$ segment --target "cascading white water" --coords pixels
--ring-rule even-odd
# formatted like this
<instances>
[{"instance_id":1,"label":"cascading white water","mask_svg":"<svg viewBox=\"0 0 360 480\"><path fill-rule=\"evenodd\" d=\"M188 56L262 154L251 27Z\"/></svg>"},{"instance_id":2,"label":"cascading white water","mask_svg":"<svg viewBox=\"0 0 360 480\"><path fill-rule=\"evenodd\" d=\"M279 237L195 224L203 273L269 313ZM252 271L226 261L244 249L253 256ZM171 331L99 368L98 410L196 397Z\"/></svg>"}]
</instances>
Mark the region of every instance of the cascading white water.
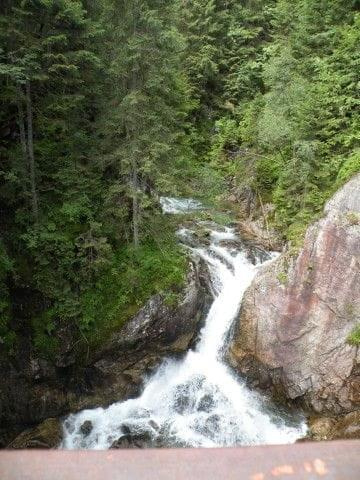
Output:
<instances>
[{"instance_id":1,"label":"cascading white water","mask_svg":"<svg viewBox=\"0 0 360 480\"><path fill-rule=\"evenodd\" d=\"M300 415L291 415L275 406L265 397L248 389L243 380L237 377L223 361L222 353L231 325L239 310L243 294L261 265L253 265L248 259L245 252L224 246L224 241L232 241L236 238L231 228L223 231L214 230L211 234L211 243L209 247L192 249L195 254L201 256L207 264L210 272L214 293L214 299L195 350L190 350L182 360L167 359L145 383L143 392L138 398L116 403L105 409L99 408L70 415L64 422L64 439L62 447L68 449L107 449L123 435L145 435L150 446L179 446L206 447L263 444L291 443L305 434L306 426ZM84 436L80 427L87 420L92 422L92 431ZM183 237L192 233L183 229L178 234Z\"/></svg>"},{"instance_id":2,"label":"cascading white water","mask_svg":"<svg viewBox=\"0 0 360 480\"><path fill-rule=\"evenodd\" d=\"M181 198L165 197L161 197L160 202L162 209L163 213L172 214L187 213L198 210L203 208L202 204L198 201L190 198Z\"/></svg>"}]
</instances>

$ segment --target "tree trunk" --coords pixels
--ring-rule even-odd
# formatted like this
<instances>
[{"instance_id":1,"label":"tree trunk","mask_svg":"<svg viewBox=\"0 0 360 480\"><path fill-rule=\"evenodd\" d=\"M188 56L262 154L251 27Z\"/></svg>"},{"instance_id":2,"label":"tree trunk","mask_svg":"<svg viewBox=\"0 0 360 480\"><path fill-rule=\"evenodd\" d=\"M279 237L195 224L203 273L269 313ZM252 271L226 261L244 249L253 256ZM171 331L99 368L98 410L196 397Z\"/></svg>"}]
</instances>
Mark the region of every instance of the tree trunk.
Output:
<instances>
[{"instance_id":1,"label":"tree trunk","mask_svg":"<svg viewBox=\"0 0 360 480\"><path fill-rule=\"evenodd\" d=\"M139 201L138 196L139 186L137 166L137 162L135 154L135 151L133 151L133 156L131 160L131 178L133 194L132 199L132 215L133 237L133 242L136 249L139 247L139 226L140 216ZM136 6L134 2L133 7L133 36L136 37L137 21L137 17ZM137 79L134 67L133 69L131 79L131 91L135 91L137 84ZM131 141L136 141L135 139L136 133L134 133L134 124L131 127Z\"/></svg>"},{"instance_id":2,"label":"tree trunk","mask_svg":"<svg viewBox=\"0 0 360 480\"><path fill-rule=\"evenodd\" d=\"M39 217L39 213L38 200L36 188L35 165L34 153L33 142L33 117L32 113L31 92L30 82L28 79L26 82L26 98L27 120L27 150L29 166L30 180L31 187L32 209L34 219L37 224Z\"/></svg>"},{"instance_id":3,"label":"tree trunk","mask_svg":"<svg viewBox=\"0 0 360 480\"><path fill-rule=\"evenodd\" d=\"M133 158L132 163L132 187L133 191L132 202L132 215L133 233L133 237L134 247L138 249L139 243L139 213L138 196L137 198L138 192L138 179L136 166L136 162Z\"/></svg>"},{"instance_id":4,"label":"tree trunk","mask_svg":"<svg viewBox=\"0 0 360 480\"><path fill-rule=\"evenodd\" d=\"M22 99L22 95L21 88L19 84L17 84L17 98L18 118L18 122L20 133L20 139L22 150L24 164L28 166L28 158L27 151L26 136L24 118L24 113Z\"/></svg>"}]
</instances>

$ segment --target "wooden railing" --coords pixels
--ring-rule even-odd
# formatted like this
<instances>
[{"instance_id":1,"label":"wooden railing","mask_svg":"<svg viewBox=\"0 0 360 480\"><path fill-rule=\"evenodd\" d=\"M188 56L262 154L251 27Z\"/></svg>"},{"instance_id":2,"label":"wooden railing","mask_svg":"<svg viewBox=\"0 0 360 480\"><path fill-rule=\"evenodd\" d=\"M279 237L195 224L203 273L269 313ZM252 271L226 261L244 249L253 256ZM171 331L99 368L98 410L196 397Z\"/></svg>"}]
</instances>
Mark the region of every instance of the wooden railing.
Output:
<instances>
[{"instance_id":1,"label":"wooden railing","mask_svg":"<svg viewBox=\"0 0 360 480\"><path fill-rule=\"evenodd\" d=\"M187 480L267 480L271 479L298 480L360 480L360 441L335 441L316 443L298 443L294 445L249 447L221 449L179 449L86 451L33 450L19 451L11 451L1 450L0 455L0 480Z\"/></svg>"}]
</instances>

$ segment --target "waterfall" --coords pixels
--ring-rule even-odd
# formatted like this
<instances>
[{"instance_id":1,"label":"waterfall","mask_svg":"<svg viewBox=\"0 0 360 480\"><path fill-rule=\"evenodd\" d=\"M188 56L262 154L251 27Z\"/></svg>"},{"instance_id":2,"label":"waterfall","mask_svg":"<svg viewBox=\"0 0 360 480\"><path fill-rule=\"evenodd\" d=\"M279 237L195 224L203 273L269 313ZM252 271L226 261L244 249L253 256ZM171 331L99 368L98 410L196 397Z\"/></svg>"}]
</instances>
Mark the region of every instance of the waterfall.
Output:
<instances>
[{"instance_id":1,"label":"waterfall","mask_svg":"<svg viewBox=\"0 0 360 480\"><path fill-rule=\"evenodd\" d=\"M167 359L162 363L153 376L145 381L143 392L138 398L112 404L108 407L82 411L66 418L64 422L64 438L62 449L107 449L120 437L131 434L145 436L151 446L213 447L243 445L291 443L306 433L305 423L301 415L287 412L274 405L267 397L250 390L242 380L224 363L223 352L232 324L238 313L243 295L261 265L259 261L254 265L243 250L234 248L231 243L236 237L232 229L221 230L212 231L210 246L192 249L194 255L199 255L207 264L211 276L214 298L195 350L189 350L182 360ZM92 430L87 435L83 434L80 427L86 421L92 421ZM192 234L182 229L180 235Z\"/></svg>"}]
</instances>

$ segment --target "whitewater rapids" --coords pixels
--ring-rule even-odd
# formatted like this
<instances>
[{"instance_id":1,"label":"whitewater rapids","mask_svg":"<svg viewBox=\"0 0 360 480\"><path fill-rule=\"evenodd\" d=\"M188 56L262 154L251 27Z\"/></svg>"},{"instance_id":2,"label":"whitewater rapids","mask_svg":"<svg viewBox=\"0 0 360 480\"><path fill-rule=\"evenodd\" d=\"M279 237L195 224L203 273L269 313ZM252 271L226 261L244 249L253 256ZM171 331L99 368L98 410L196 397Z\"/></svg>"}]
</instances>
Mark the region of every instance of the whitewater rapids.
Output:
<instances>
[{"instance_id":1,"label":"whitewater rapids","mask_svg":"<svg viewBox=\"0 0 360 480\"><path fill-rule=\"evenodd\" d=\"M245 384L224 362L223 358L232 324L239 311L243 295L261 264L258 258L255 265L250 261L245 251L234 248L235 235L232 229L212 230L210 246L192 249L194 255L202 257L209 269L214 295L214 299L195 349L188 351L182 360L167 359L162 363L153 376L145 380L143 392L138 398L112 404L108 407L82 411L66 418L63 424L64 436L62 449L106 449L122 436L131 433L147 435L151 440L150 446L214 447L263 444L282 444L294 442L306 433L305 423L301 415L287 412L274 405L268 398L250 390ZM83 434L80 427L86 421L92 421L92 430L87 435ZM180 237L193 233L184 229L180 231Z\"/></svg>"}]
</instances>

